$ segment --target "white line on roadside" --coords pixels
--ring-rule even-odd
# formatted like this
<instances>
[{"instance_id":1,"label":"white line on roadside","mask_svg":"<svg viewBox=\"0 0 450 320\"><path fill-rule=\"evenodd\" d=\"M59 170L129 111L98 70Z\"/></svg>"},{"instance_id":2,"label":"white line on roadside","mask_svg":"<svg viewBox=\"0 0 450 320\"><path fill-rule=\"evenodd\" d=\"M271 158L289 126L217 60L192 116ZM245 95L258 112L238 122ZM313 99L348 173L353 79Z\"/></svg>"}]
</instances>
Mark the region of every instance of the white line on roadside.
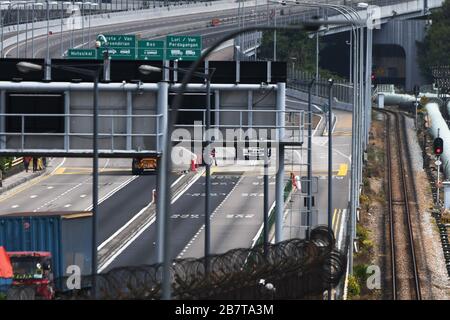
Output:
<instances>
[{"instance_id":1,"label":"white line on roadside","mask_svg":"<svg viewBox=\"0 0 450 320\"><path fill-rule=\"evenodd\" d=\"M126 249L146 230L154 223L156 219L156 214L152 219L141 228L138 233L137 233L129 240L101 266L98 270L99 273L109 266L121 253ZM171 205L192 186L203 174L197 174L197 175L171 202ZM125 225L121 229L121 231L139 216L143 214L148 207L149 207L151 203L146 207L144 208L136 215ZM97 248L99 250L104 247L108 241L108 239ZM109 241L115 237L119 232L119 231L109 238Z\"/></svg>"},{"instance_id":2,"label":"white line on roadside","mask_svg":"<svg viewBox=\"0 0 450 320\"><path fill-rule=\"evenodd\" d=\"M128 226L143 213L147 209L153 204L153 201L151 202L143 208L135 215L124 225L120 228L111 236L102 243L99 245L97 249L100 250L109 242L113 239ZM184 177L184 175L181 175L171 186L171 187L175 185L180 179ZM137 177L139 176L135 176L133 177Z\"/></svg>"},{"instance_id":3,"label":"white line on roadside","mask_svg":"<svg viewBox=\"0 0 450 320\"><path fill-rule=\"evenodd\" d=\"M100 204L109 198L114 194L123 188L137 178L139 177L137 176L132 176L123 182L118 186L109 192L100 199L99 198L98 204ZM87 207L84 211L88 211L92 210L92 203L91 205Z\"/></svg>"},{"instance_id":4,"label":"white line on roadside","mask_svg":"<svg viewBox=\"0 0 450 320\"><path fill-rule=\"evenodd\" d=\"M65 163L66 159L67 158L63 158L62 162L52 171L50 175L52 175Z\"/></svg>"},{"instance_id":5,"label":"white line on roadside","mask_svg":"<svg viewBox=\"0 0 450 320\"><path fill-rule=\"evenodd\" d=\"M258 239L263 231L264 227L264 223L263 223L255 236L252 241L251 249L252 248L255 246L255 245ZM268 212L270 214L274 208L276 203L274 201Z\"/></svg>"}]
</instances>

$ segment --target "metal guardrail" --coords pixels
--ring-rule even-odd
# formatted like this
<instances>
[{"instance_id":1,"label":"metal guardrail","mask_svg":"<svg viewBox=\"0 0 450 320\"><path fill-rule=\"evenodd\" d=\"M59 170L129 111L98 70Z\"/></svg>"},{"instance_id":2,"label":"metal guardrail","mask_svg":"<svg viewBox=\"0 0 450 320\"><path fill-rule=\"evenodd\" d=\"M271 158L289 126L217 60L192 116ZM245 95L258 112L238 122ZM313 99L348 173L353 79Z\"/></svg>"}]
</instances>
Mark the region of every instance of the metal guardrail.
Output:
<instances>
[{"instance_id":1,"label":"metal guardrail","mask_svg":"<svg viewBox=\"0 0 450 320\"><path fill-rule=\"evenodd\" d=\"M316 78L314 74L296 69L293 71L291 67L288 71L288 81L287 86L290 88L305 92L308 92L308 83L314 78ZM333 87L333 98L339 101L347 103L353 103L353 86L350 82L339 80L335 80ZM328 86L320 85L315 85L312 91L314 95L325 98L328 98L329 92ZM316 79L316 83L325 83L329 79L325 79L319 75L318 79Z\"/></svg>"},{"instance_id":2,"label":"metal guardrail","mask_svg":"<svg viewBox=\"0 0 450 320\"><path fill-rule=\"evenodd\" d=\"M8 152L18 151L23 152L30 150L37 152L42 148L36 147L32 147L29 145L42 145L42 143L34 143L29 140L33 137L38 139L49 138L61 138L61 142L64 142L65 147L59 151L70 151L70 138L74 137L87 138L92 138L92 114L33 114L11 113L2 113L0 116L7 123L15 118L18 122L15 127L7 131L4 129L0 134L4 144L1 151ZM155 140L163 134L160 129L160 124L161 114L151 115L146 114L144 115L108 115L102 114L98 116L99 118L99 127L98 140L110 139L110 148L107 150L113 150L118 152L133 151L131 150L120 150L115 144L115 138L143 138L154 137ZM127 122L132 122L138 120L148 119L153 120L149 125L155 130L149 133L140 133L126 132ZM60 120L64 124L62 133L57 130L47 131L43 130L29 129L32 127L37 128L35 122L44 119L51 122ZM74 129L73 123L81 123L87 123L85 127ZM20 140L15 142L11 146L11 139L18 136ZM48 151L53 148L49 146L46 150L42 149L43 153ZM157 152L157 150L146 150L146 152ZM107 129L103 129L106 125ZM79 150L79 148L73 148Z\"/></svg>"}]
</instances>

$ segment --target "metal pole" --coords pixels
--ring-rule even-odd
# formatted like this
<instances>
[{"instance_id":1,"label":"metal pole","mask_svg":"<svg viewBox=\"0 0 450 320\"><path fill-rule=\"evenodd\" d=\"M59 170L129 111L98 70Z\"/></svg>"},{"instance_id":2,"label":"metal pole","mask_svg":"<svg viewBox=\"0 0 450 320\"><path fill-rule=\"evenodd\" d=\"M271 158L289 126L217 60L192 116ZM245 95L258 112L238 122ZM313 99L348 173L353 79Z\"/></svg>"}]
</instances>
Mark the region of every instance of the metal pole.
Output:
<instances>
[{"instance_id":1,"label":"metal pole","mask_svg":"<svg viewBox=\"0 0 450 320\"><path fill-rule=\"evenodd\" d=\"M3 10L0 3L0 7L1 25L1 58L3 58L4 44L3 46L4 38L4 15Z\"/></svg>"},{"instance_id":2,"label":"metal pole","mask_svg":"<svg viewBox=\"0 0 450 320\"><path fill-rule=\"evenodd\" d=\"M278 87L277 94L277 103L276 107L277 113L277 140L279 144L278 149L279 149L278 156L278 167L276 175L276 199L275 214L276 218L275 227L275 239L276 243L281 242L283 238L282 231L284 207L284 147L282 143L281 143L284 137L284 127L285 105L285 95L286 83L278 83L277 86Z\"/></svg>"},{"instance_id":3,"label":"metal pole","mask_svg":"<svg viewBox=\"0 0 450 320\"><path fill-rule=\"evenodd\" d=\"M88 29L88 49L91 42L91 17L92 11L91 13L92 8L92 4L90 4L89 7L89 12ZM116 3L116 10L117 8L117 1Z\"/></svg>"},{"instance_id":4,"label":"metal pole","mask_svg":"<svg viewBox=\"0 0 450 320\"><path fill-rule=\"evenodd\" d=\"M82 28L81 33L82 31L82 47L83 49L85 44L84 29L84 0L82 0L81 9Z\"/></svg>"},{"instance_id":5,"label":"metal pole","mask_svg":"<svg viewBox=\"0 0 450 320\"><path fill-rule=\"evenodd\" d=\"M278 31L274 30L274 36L273 53L273 60L276 61L277 61L277 32ZM276 28L277 24L276 19L277 11L275 7L274 12L274 25Z\"/></svg>"},{"instance_id":6,"label":"metal pole","mask_svg":"<svg viewBox=\"0 0 450 320\"><path fill-rule=\"evenodd\" d=\"M350 196L350 215L349 246L349 273L352 274L353 270L353 247L354 235L356 223L356 192L357 194L356 185L356 179L357 161L356 163L357 155L357 148L356 141L357 127L357 123L356 116L357 118L356 99L356 83L355 79L356 67L352 68L353 76L353 97L352 120L352 143L351 148L352 152L351 167L351 173ZM355 62L356 54L356 38L354 44L352 41L351 68Z\"/></svg>"},{"instance_id":7,"label":"metal pole","mask_svg":"<svg viewBox=\"0 0 450 320\"><path fill-rule=\"evenodd\" d=\"M332 166L333 162L332 157L332 132L333 126L332 121L333 117L332 106L332 97L333 81L331 78L329 81L329 99L328 122L328 223L329 233L333 233L332 217L333 205L332 200L333 202L332 191L333 193L332 184L333 183L332 178L333 173L332 170ZM332 300L332 289L331 284L328 290L328 300ZM331 272L331 266L330 269Z\"/></svg>"},{"instance_id":8,"label":"metal pole","mask_svg":"<svg viewBox=\"0 0 450 320\"><path fill-rule=\"evenodd\" d=\"M263 223L263 237L264 253L266 256L268 251L269 237L269 226L268 222L269 208L269 174L268 170L269 166L269 157L268 159L269 148L267 145L266 148L264 166L264 192Z\"/></svg>"},{"instance_id":9,"label":"metal pole","mask_svg":"<svg viewBox=\"0 0 450 320\"><path fill-rule=\"evenodd\" d=\"M98 86L99 76L98 70L94 78L94 95L93 118L93 167L92 202L93 200L92 207L92 264L93 286L93 297L96 298L96 283L95 279L97 272L97 234L98 192L98 99L99 93Z\"/></svg>"},{"instance_id":10,"label":"metal pole","mask_svg":"<svg viewBox=\"0 0 450 320\"><path fill-rule=\"evenodd\" d=\"M440 184L440 165L438 165L437 168L437 189L436 204L439 205L440 201L439 197L440 189L439 182ZM440 156L439 157L438 155L437 160L440 161Z\"/></svg>"},{"instance_id":11,"label":"metal pole","mask_svg":"<svg viewBox=\"0 0 450 320\"><path fill-rule=\"evenodd\" d=\"M48 0L46 1L47 5L47 55L46 53L47 62L45 63L49 63L50 61L50 41L49 37L50 27L50 5L48 1Z\"/></svg>"},{"instance_id":12,"label":"metal pole","mask_svg":"<svg viewBox=\"0 0 450 320\"><path fill-rule=\"evenodd\" d=\"M25 36L25 58L27 58L28 44L28 26L29 16L28 7L28 3L25 3L24 6L24 8L26 16L25 29L26 29Z\"/></svg>"},{"instance_id":13,"label":"metal pole","mask_svg":"<svg viewBox=\"0 0 450 320\"><path fill-rule=\"evenodd\" d=\"M307 212L306 221L307 219L306 239L309 239L310 228L311 228L312 201L312 89L316 80L314 79L309 83L308 94L308 138L307 161L307 180L308 178L307 185Z\"/></svg>"},{"instance_id":14,"label":"metal pole","mask_svg":"<svg viewBox=\"0 0 450 320\"><path fill-rule=\"evenodd\" d=\"M34 58L34 30L35 14L35 5L33 2L32 7L32 38L31 42L32 50L32 56L30 57Z\"/></svg>"},{"instance_id":15,"label":"metal pole","mask_svg":"<svg viewBox=\"0 0 450 320\"><path fill-rule=\"evenodd\" d=\"M167 134L168 116L169 116L167 108L168 104L168 90L169 86L168 82L159 82L158 85L157 108L157 113L162 116L156 121L159 121L159 129L164 135L157 138L161 140L159 144L162 150L158 150L162 154L159 162L161 166L158 166L158 178L157 201L157 212L156 216L157 234L157 262L162 264L165 260L170 260L168 253L163 250L165 249L164 242L164 232L169 230L164 221L169 221L170 219L166 217L164 210L166 198L165 187L168 182L168 175L166 165L162 158L166 155L160 151L164 150L163 146L165 139L164 134Z\"/></svg>"},{"instance_id":16,"label":"metal pole","mask_svg":"<svg viewBox=\"0 0 450 320\"><path fill-rule=\"evenodd\" d=\"M333 81L331 78L329 81L329 97L328 120L328 226L331 232L333 230L332 221L332 214L333 206L332 199L333 201L332 192L332 177L333 173L332 168L333 161L332 160L332 132L333 126L332 122L333 117L332 106L332 97Z\"/></svg>"},{"instance_id":17,"label":"metal pole","mask_svg":"<svg viewBox=\"0 0 450 320\"><path fill-rule=\"evenodd\" d=\"M62 58L64 53L63 46L63 18L64 2L61 2L61 17L60 34L60 54Z\"/></svg>"},{"instance_id":18,"label":"metal pole","mask_svg":"<svg viewBox=\"0 0 450 320\"><path fill-rule=\"evenodd\" d=\"M74 48L74 37L75 21L75 17L73 14L71 17L72 22L71 35L71 48ZM76 12L75 10L72 10L72 14L75 11Z\"/></svg>"},{"instance_id":19,"label":"metal pole","mask_svg":"<svg viewBox=\"0 0 450 320\"><path fill-rule=\"evenodd\" d=\"M16 12L17 10L17 25L16 44L16 57L19 58L19 27L20 13L19 9L20 5L17 5Z\"/></svg>"},{"instance_id":20,"label":"metal pole","mask_svg":"<svg viewBox=\"0 0 450 320\"><path fill-rule=\"evenodd\" d=\"M206 131L206 154L204 155L205 159L206 168L205 185L205 242L204 246L205 264L205 268L206 272L209 272L209 266L210 244L210 199L211 181L210 174L211 163L210 154L210 146L211 140L209 131L210 129L211 112L210 97L210 77L209 73L206 82L206 123L205 127Z\"/></svg>"}]
</instances>

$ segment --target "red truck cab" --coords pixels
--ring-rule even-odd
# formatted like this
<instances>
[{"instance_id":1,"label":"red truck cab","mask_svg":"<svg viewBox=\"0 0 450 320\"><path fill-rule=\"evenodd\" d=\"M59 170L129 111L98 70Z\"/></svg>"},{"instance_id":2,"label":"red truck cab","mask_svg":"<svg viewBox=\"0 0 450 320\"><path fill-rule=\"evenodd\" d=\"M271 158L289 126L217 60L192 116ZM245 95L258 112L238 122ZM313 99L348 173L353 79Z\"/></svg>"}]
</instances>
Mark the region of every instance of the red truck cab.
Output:
<instances>
[{"instance_id":1,"label":"red truck cab","mask_svg":"<svg viewBox=\"0 0 450 320\"><path fill-rule=\"evenodd\" d=\"M13 281L10 289L12 294L14 295L14 291L20 292L23 287L26 286L30 288L34 288L34 290L29 290L28 293L27 299L32 299L37 298L49 300L54 298L55 292L53 285L53 275L51 267L52 263L52 257L50 252L7 252L10 259L13 271Z\"/></svg>"}]
</instances>

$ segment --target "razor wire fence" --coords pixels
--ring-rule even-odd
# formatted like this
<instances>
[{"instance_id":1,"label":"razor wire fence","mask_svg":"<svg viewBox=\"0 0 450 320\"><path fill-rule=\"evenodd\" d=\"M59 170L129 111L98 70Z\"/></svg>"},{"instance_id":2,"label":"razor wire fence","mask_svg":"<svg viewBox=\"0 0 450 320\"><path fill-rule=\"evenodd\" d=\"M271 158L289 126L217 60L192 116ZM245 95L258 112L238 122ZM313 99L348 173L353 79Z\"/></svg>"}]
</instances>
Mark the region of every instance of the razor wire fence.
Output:
<instances>
[{"instance_id":1,"label":"razor wire fence","mask_svg":"<svg viewBox=\"0 0 450 320\"><path fill-rule=\"evenodd\" d=\"M312 230L309 240L301 239L291 239L275 244L270 244L265 253L263 244L250 249L246 248L234 249L222 254L208 256L208 260L204 258L196 259L191 258L174 260L170 269L170 280L173 299L193 300L202 299L224 299L228 300L245 299L322 299L323 292L338 284L345 273L346 265L346 257L344 253L336 249L334 235L323 225ZM78 289L66 289L70 278L59 279L54 282L56 289L55 299L69 300L80 299L143 299L158 300L162 294L162 264L155 264L132 267L120 267L100 275L83 277ZM15 286L14 296L7 296L8 299L20 299L39 298L30 291L30 285ZM91 289L95 283L95 296ZM209 263L208 272L205 264Z\"/></svg>"}]
</instances>

